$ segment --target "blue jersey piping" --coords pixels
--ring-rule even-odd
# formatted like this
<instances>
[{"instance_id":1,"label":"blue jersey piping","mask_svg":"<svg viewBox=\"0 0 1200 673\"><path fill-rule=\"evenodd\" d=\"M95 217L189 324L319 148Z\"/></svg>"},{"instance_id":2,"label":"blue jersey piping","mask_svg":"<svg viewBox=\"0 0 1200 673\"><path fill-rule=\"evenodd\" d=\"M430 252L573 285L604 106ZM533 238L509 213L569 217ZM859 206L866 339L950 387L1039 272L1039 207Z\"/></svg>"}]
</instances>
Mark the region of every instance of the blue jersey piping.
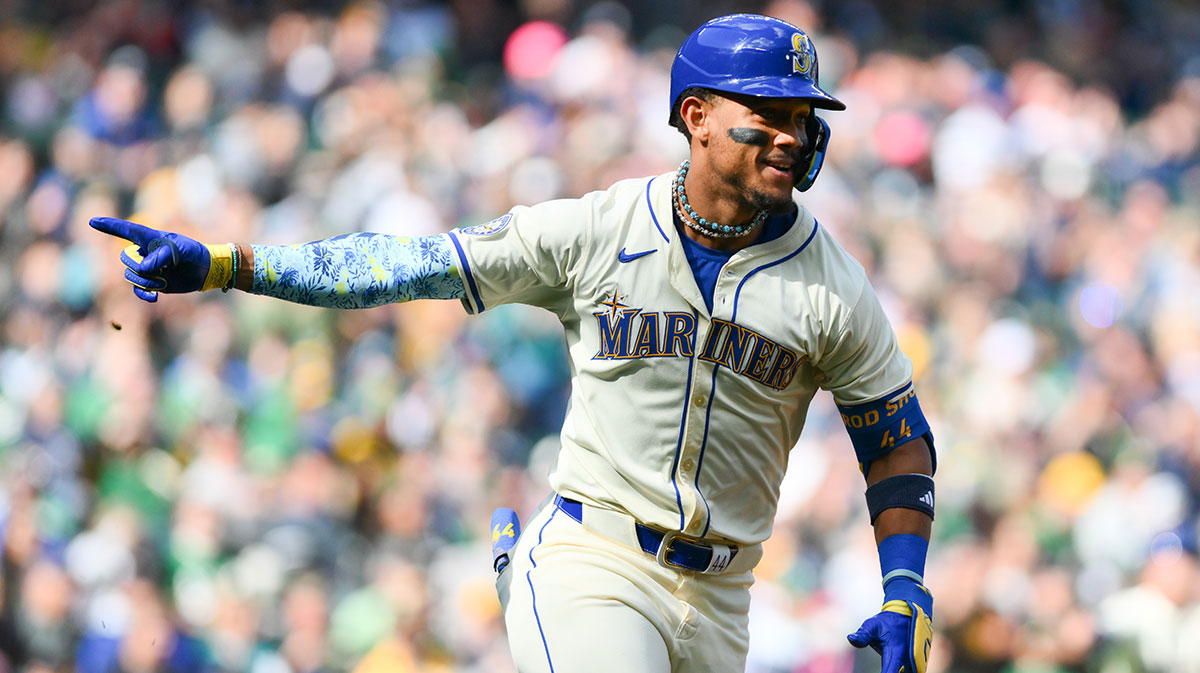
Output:
<instances>
[{"instance_id":1,"label":"blue jersey piping","mask_svg":"<svg viewBox=\"0 0 1200 673\"><path fill-rule=\"evenodd\" d=\"M730 322L736 321L740 293L744 285L751 276L760 271L785 262L802 252L812 241L820 225L814 220L813 230L801 246L793 252L782 258L755 268L743 277L735 291L734 308ZM712 385L708 407L706 411L704 437L697 463L697 471L695 479L695 487L708 508L707 501L699 485L700 474L707 443L707 437L709 425L709 416L716 393L716 382L719 366L714 366ZM711 517L708 517L702 536L706 535L711 525Z\"/></svg>"},{"instance_id":2,"label":"blue jersey piping","mask_svg":"<svg viewBox=\"0 0 1200 673\"><path fill-rule=\"evenodd\" d=\"M476 307L476 313L484 311L485 309L474 278L469 265L465 252L457 238L453 232L448 232L449 237L453 243L459 257L467 284Z\"/></svg>"}]
</instances>

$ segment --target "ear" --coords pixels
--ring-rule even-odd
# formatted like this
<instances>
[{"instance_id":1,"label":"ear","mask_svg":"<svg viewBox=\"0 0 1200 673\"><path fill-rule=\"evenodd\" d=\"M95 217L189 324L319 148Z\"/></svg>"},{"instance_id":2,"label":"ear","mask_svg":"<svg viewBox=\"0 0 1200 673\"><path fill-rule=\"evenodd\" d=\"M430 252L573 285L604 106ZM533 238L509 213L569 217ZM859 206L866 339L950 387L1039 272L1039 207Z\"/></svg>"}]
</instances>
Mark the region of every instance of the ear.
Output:
<instances>
[{"instance_id":1,"label":"ear","mask_svg":"<svg viewBox=\"0 0 1200 673\"><path fill-rule=\"evenodd\" d=\"M707 145L711 132L709 128L711 105L698 97L690 96L681 101L680 115L686 125L693 139L699 141L701 145Z\"/></svg>"}]
</instances>

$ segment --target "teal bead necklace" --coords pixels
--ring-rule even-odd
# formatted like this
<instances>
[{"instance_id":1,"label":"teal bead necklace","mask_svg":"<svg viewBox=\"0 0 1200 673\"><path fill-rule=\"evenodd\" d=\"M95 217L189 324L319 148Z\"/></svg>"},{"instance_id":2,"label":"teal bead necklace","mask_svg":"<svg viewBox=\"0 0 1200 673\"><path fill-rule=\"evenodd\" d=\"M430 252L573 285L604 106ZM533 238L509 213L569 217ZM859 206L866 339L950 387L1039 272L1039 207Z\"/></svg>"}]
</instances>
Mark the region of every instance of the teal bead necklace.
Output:
<instances>
[{"instance_id":1,"label":"teal bead necklace","mask_svg":"<svg viewBox=\"0 0 1200 673\"><path fill-rule=\"evenodd\" d=\"M759 210L750 221L741 225L723 225L717 222L708 220L698 215L689 203L684 184L685 179L691 163L686 160L681 163L674 181L674 202L677 212L686 225L703 235L712 238L731 238L744 235L754 230L763 224L768 216L766 211Z\"/></svg>"}]
</instances>

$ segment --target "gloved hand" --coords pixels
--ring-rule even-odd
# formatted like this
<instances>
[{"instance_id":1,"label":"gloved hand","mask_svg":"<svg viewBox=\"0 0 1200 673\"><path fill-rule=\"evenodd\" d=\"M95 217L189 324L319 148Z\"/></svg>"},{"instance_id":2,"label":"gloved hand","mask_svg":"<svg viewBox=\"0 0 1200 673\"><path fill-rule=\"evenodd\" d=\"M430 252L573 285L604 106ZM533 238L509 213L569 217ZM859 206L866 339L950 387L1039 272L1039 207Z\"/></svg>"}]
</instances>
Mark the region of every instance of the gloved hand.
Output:
<instances>
[{"instance_id":1,"label":"gloved hand","mask_svg":"<svg viewBox=\"0 0 1200 673\"><path fill-rule=\"evenodd\" d=\"M808 145L804 154L800 159L801 164L804 168L803 172L797 173L795 187L800 191L807 191L813 184L823 165L830 134L829 126L825 121L812 113L806 120L806 129L808 137Z\"/></svg>"},{"instance_id":2,"label":"gloved hand","mask_svg":"<svg viewBox=\"0 0 1200 673\"><path fill-rule=\"evenodd\" d=\"M856 632L847 636L850 643L857 648L870 646L882 656L882 673L925 673L933 633L932 624L932 596L924 586L907 577L898 577L890 580L885 588L884 605L879 613L867 619Z\"/></svg>"},{"instance_id":3,"label":"gloved hand","mask_svg":"<svg viewBox=\"0 0 1200 673\"><path fill-rule=\"evenodd\" d=\"M90 226L99 231L124 239L133 243L122 251L121 260L126 265L125 278L134 285L135 295L148 302L155 302L159 292L181 293L230 287L233 276L233 250L230 244L206 245L181 234L160 231L137 223L110 217L98 217L90 219Z\"/></svg>"}]
</instances>

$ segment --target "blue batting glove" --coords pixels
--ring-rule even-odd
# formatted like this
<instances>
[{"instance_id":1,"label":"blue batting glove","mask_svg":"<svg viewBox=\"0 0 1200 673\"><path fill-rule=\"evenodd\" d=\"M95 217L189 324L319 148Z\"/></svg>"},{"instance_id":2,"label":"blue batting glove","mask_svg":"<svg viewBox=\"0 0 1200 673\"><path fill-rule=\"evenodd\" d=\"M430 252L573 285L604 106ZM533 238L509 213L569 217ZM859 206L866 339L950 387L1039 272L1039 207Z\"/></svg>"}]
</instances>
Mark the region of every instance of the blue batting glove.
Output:
<instances>
[{"instance_id":1,"label":"blue batting glove","mask_svg":"<svg viewBox=\"0 0 1200 673\"><path fill-rule=\"evenodd\" d=\"M181 234L160 231L137 223L110 217L97 217L90 220L90 226L97 230L134 243L122 251L121 260L126 266L125 277L134 287L135 295L147 302L156 302L158 293L182 293L227 287L232 277L232 250L230 245L206 245Z\"/></svg>"},{"instance_id":2,"label":"blue batting glove","mask_svg":"<svg viewBox=\"0 0 1200 673\"><path fill-rule=\"evenodd\" d=\"M907 577L898 577L891 580L885 588L885 602L880 612L866 620L856 632L847 636L849 643L858 648L871 647L882 656L881 673L925 673L933 633L932 624L932 596L924 586Z\"/></svg>"}]
</instances>

